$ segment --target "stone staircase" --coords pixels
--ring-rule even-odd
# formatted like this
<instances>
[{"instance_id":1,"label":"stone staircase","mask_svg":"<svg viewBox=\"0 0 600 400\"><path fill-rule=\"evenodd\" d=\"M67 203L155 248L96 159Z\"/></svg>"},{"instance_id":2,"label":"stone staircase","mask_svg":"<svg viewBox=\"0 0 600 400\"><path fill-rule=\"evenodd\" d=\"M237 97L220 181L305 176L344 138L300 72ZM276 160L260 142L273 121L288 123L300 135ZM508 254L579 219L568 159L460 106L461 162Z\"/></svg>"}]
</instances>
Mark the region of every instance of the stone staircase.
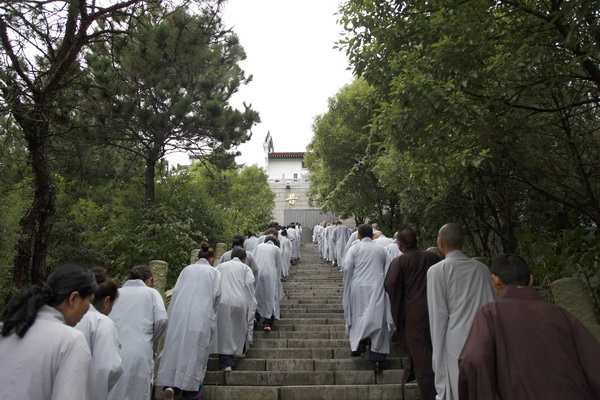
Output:
<instances>
[{"instance_id":1,"label":"stone staircase","mask_svg":"<svg viewBox=\"0 0 600 400\"><path fill-rule=\"evenodd\" d=\"M400 384L402 373L402 355L398 346L392 344L392 351L384 365L386 370L377 374L373 372L373 366L364 353L360 358L351 358L349 343L344 331L344 322L342 304L343 285L341 273L318 258L316 244L304 244L302 251L303 257L298 265L291 268L289 279L284 284L285 299L281 302L281 321L276 321L272 331L268 333L258 330L254 332L254 343L248 351L245 358L236 360L237 367L231 372L220 372L217 358L211 356L204 384L203 400L304 400L308 399L339 400L402 399ZM419 400L417 385L412 383L405 387L405 400Z\"/></svg>"}]
</instances>

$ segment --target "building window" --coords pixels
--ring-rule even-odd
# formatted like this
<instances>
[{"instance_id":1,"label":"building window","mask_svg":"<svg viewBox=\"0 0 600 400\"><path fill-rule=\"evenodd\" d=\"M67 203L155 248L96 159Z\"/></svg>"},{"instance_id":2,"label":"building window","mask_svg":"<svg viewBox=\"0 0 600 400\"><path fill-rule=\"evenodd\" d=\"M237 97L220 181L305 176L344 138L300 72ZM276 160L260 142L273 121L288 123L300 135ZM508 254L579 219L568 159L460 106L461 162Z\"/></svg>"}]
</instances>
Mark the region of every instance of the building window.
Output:
<instances>
[{"instance_id":1,"label":"building window","mask_svg":"<svg viewBox=\"0 0 600 400\"><path fill-rule=\"evenodd\" d=\"M298 178L298 174L296 173L294 173L293 176L294 179L297 179Z\"/></svg>"}]
</instances>

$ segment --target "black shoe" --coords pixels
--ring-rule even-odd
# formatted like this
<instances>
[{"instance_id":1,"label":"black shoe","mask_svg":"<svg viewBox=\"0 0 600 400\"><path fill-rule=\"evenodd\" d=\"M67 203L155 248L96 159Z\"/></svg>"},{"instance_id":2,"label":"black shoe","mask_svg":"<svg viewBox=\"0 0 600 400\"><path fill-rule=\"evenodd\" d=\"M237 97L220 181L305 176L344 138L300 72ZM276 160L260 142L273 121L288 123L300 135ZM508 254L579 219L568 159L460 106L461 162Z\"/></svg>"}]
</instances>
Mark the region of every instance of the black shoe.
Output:
<instances>
[{"instance_id":1,"label":"black shoe","mask_svg":"<svg viewBox=\"0 0 600 400\"><path fill-rule=\"evenodd\" d=\"M359 357L361 356L361 352L359 351L351 351L351 357Z\"/></svg>"},{"instance_id":2,"label":"black shoe","mask_svg":"<svg viewBox=\"0 0 600 400\"><path fill-rule=\"evenodd\" d=\"M358 351L360 353L364 353L367 351L367 347L369 339L367 338L368 339L364 339L359 342Z\"/></svg>"},{"instance_id":3,"label":"black shoe","mask_svg":"<svg viewBox=\"0 0 600 400\"><path fill-rule=\"evenodd\" d=\"M379 373L383 371L383 361L375 361L374 364L374 371L375 373Z\"/></svg>"}]
</instances>

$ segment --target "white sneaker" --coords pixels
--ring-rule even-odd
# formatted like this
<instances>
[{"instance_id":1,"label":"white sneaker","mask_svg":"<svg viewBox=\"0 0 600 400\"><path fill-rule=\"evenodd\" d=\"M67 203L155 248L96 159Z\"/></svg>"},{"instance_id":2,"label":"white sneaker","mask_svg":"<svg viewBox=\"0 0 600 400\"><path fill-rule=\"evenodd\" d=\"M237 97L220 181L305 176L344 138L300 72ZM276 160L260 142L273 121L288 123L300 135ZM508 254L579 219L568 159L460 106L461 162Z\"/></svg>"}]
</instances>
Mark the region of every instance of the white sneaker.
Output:
<instances>
[{"instance_id":1,"label":"white sneaker","mask_svg":"<svg viewBox=\"0 0 600 400\"><path fill-rule=\"evenodd\" d=\"M175 393L173 388L168 388L164 390L164 395L163 399L166 400L174 400L175 398Z\"/></svg>"},{"instance_id":2,"label":"white sneaker","mask_svg":"<svg viewBox=\"0 0 600 400\"><path fill-rule=\"evenodd\" d=\"M222 369L222 371L226 372L230 372L232 371L232 367L230 366L227 367Z\"/></svg>"}]
</instances>

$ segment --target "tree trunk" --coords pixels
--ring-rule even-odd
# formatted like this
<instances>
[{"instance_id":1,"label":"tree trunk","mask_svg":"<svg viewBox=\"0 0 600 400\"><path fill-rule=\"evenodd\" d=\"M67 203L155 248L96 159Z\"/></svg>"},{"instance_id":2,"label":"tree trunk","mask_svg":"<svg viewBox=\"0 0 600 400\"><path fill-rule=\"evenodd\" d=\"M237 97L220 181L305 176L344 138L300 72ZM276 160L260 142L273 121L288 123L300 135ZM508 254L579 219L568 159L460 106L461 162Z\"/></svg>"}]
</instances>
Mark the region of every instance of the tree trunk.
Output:
<instances>
[{"instance_id":1,"label":"tree trunk","mask_svg":"<svg viewBox=\"0 0 600 400\"><path fill-rule=\"evenodd\" d=\"M152 157L148 157L146 160L145 181L145 202L147 207L151 206L155 200L155 178L156 158Z\"/></svg>"},{"instance_id":2,"label":"tree trunk","mask_svg":"<svg viewBox=\"0 0 600 400\"><path fill-rule=\"evenodd\" d=\"M28 144L34 175L34 201L21 221L21 234L16 246L17 252L13 277L14 283L19 287L23 287L43 281L46 275L46 257L55 210L56 191L52 183L52 177L48 166L46 148L49 128L47 123L42 122L28 127L23 127ZM38 121L45 121L41 117Z\"/></svg>"}]
</instances>

